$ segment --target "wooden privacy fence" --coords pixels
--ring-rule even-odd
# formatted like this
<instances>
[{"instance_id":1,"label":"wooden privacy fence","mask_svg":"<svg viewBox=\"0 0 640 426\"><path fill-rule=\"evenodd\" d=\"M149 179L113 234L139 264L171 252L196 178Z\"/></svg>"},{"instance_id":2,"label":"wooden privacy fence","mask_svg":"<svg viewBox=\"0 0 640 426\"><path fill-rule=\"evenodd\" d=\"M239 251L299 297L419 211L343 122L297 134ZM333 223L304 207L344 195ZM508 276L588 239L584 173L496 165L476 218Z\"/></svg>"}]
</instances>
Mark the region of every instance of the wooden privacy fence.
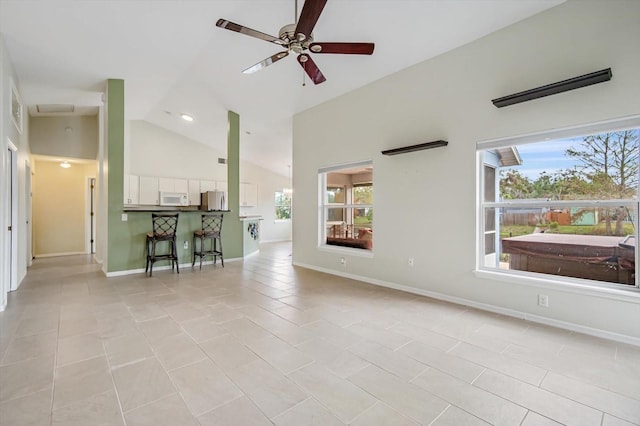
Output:
<instances>
[{"instance_id":1,"label":"wooden privacy fence","mask_svg":"<svg viewBox=\"0 0 640 426\"><path fill-rule=\"evenodd\" d=\"M503 213L501 216L501 225L525 225L534 226L540 223L540 214L532 213Z\"/></svg>"}]
</instances>

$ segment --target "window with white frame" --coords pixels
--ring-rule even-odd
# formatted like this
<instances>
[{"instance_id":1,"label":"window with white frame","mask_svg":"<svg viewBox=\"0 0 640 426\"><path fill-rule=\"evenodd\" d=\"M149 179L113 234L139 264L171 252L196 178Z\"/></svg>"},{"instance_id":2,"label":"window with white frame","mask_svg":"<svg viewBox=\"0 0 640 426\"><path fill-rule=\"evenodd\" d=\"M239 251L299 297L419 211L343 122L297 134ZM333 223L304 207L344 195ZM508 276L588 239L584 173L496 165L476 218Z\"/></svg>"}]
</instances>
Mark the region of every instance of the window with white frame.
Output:
<instances>
[{"instance_id":1,"label":"window with white frame","mask_svg":"<svg viewBox=\"0 0 640 426\"><path fill-rule=\"evenodd\" d=\"M337 246L349 249L372 250L373 246L373 163L367 161L319 169L320 199L320 245L333 247Z\"/></svg>"},{"instance_id":2,"label":"window with white frame","mask_svg":"<svg viewBox=\"0 0 640 426\"><path fill-rule=\"evenodd\" d=\"M638 180L640 149L640 116L537 134L478 143L480 217L478 221L478 269L522 276L546 277L561 283L578 283L638 290L636 274L638 225Z\"/></svg>"},{"instance_id":3,"label":"window with white frame","mask_svg":"<svg viewBox=\"0 0 640 426\"><path fill-rule=\"evenodd\" d=\"M275 216L276 220L291 220L291 191L286 189L282 191L276 191L274 199L275 209Z\"/></svg>"}]
</instances>

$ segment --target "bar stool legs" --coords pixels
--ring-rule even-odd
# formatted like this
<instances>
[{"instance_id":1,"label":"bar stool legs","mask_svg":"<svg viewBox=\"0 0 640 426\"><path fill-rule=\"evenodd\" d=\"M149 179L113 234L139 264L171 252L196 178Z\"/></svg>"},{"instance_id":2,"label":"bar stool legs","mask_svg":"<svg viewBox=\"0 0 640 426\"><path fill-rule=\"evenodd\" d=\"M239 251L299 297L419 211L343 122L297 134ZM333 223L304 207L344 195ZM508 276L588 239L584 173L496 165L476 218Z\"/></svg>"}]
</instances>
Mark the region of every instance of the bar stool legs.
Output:
<instances>
[{"instance_id":1,"label":"bar stool legs","mask_svg":"<svg viewBox=\"0 0 640 426\"><path fill-rule=\"evenodd\" d=\"M176 243L176 235L178 218L178 214L158 214L152 213L152 219L153 231L148 233L147 232L145 249L146 261L145 274L148 270L152 277L153 265L157 260L167 259L171 261L171 267L173 272L175 266L177 273L179 273L178 253ZM169 246L169 253L156 254L156 247L158 243L164 241L168 242Z\"/></svg>"},{"instance_id":2,"label":"bar stool legs","mask_svg":"<svg viewBox=\"0 0 640 426\"><path fill-rule=\"evenodd\" d=\"M211 213L209 214L203 214L201 218L201 229L194 231L193 240L193 260L192 267L195 266L197 256L199 259L199 267L202 268L202 261L204 257L212 255L215 266L218 256L224 268L224 262L221 238L221 232L223 217L223 213ZM211 246L210 250L205 249L206 240L211 240ZM199 241L199 250L198 248L197 241Z\"/></svg>"}]
</instances>

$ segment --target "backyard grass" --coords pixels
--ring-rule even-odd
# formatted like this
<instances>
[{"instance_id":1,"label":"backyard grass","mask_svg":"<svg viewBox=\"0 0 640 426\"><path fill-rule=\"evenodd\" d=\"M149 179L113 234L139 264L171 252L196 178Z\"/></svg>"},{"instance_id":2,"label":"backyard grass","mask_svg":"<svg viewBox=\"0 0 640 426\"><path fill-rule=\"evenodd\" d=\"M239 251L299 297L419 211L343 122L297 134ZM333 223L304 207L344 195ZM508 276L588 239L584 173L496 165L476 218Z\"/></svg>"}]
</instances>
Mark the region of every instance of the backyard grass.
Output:
<instances>
[{"instance_id":1,"label":"backyard grass","mask_svg":"<svg viewBox=\"0 0 640 426\"><path fill-rule=\"evenodd\" d=\"M588 235L606 235L605 229L605 223L600 223L596 225L574 225L558 226L554 228L549 227L545 228L545 232L550 233ZM505 225L501 227L500 237L504 238L530 234L534 231L535 227L526 225ZM623 235L631 235L635 233L633 224L628 222L623 224ZM615 230L615 223L611 224L613 230Z\"/></svg>"}]
</instances>

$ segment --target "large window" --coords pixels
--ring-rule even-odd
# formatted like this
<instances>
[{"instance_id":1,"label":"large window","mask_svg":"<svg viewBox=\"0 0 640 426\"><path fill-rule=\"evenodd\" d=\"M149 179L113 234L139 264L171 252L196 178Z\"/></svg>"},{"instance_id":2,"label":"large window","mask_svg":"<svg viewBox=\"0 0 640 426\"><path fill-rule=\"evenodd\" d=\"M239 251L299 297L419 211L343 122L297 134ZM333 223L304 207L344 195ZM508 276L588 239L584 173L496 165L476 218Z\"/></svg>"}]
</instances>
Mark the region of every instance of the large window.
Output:
<instances>
[{"instance_id":1,"label":"large window","mask_svg":"<svg viewBox=\"0 0 640 426\"><path fill-rule=\"evenodd\" d=\"M320 244L335 247L342 247L350 249L372 250L373 246L373 169L372 162L368 161L346 165L324 168L319 171L319 177L321 194L320 211Z\"/></svg>"},{"instance_id":2,"label":"large window","mask_svg":"<svg viewBox=\"0 0 640 426\"><path fill-rule=\"evenodd\" d=\"M634 118L516 138L478 143L480 180L479 189L480 210L478 242L479 249L478 264L481 269L522 276L547 276L553 280L566 283L588 283L637 290L636 266L637 262L636 245L638 233L638 190L640 118Z\"/></svg>"}]
</instances>

